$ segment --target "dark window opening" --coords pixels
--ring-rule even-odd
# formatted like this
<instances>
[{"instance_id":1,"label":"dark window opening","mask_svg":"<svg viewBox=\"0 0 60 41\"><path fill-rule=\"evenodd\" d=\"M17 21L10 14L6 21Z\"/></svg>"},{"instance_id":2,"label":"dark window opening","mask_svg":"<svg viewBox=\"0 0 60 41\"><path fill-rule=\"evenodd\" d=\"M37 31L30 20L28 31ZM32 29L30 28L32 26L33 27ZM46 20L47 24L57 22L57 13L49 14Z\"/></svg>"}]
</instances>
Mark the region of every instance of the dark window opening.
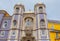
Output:
<instances>
[{"instance_id":1,"label":"dark window opening","mask_svg":"<svg viewBox=\"0 0 60 41\"><path fill-rule=\"evenodd\" d=\"M5 28L7 25L8 24L5 24Z\"/></svg>"},{"instance_id":2,"label":"dark window opening","mask_svg":"<svg viewBox=\"0 0 60 41\"><path fill-rule=\"evenodd\" d=\"M26 40L29 41L31 40Z\"/></svg>"},{"instance_id":3,"label":"dark window opening","mask_svg":"<svg viewBox=\"0 0 60 41\"><path fill-rule=\"evenodd\" d=\"M16 32L13 32L13 36L15 33Z\"/></svg>"},{"instance_id":4,"label":"dark window opening","mask_svg":"<svg viewBox=\"0 0 60 41\"><path fill-rule=\"evenodd\" d=\"M17 6L16 11L19 12L19 8Z\"/></svg>"},{"instance_id":5,"label":"dark window opening","mask_svg":"<svg viewBox=\"0 0 60 41\"><path fill-rule=\"evenodd\" d=\"M7 23L7 21L4 22Z\"/></svg>"},{"instance_id":6,"label":"dark window opening","mask_svg":"<svg viewBox=\"0 0 60 41\"><path fill-rule=\"evenodd\" d=\"M14 26L18 23L17 22L15 19L13 22Z\"/></svg>"},{"instance_id":7,"label":"dark window opening","mask_svg":"<svg viewBox=\"0 0 60 41\"><path fill-rule=\"evenodd\" d=\"M45 21L46 20L42 19L41 18L40 23L41 28L45 28Z\"/></svg>"},{"instance_id":8,"label":"dark window opening","mask_svg":"<svg viewBox=\"0 0 60 41\"><path fill-rule=\"evenodd\" d=\"M43 9L43 7L39 7L39 9Z\"/></svg>"},{"instance_id":9,"label":"dark window opening","mask_svg":"<svg viewBox=\"0 0 60 41\"><path fill-rule=\"evenodd\" d=\"M40 22L45 22L44 19L41 19Z\"/></svg>"},{"instance_id":10,"label":"dark window opening","mask_svg":"<svg viewBox=\"0 0 60 41\"><path fill-rule=\"evenodd\" d=\"M56 38L60 38L58 36L58 33L56 33Z\"/></svg>"},{"instance_id":11,"label":"dark window opening","mask_svg":"<svg viewBox=\"0 0 60 41\"><path fill-rule=\"evenodd\" d=\"M19 10L18 6L16 9Z\"/></svg>"},{"instance_id":12,"label":"dark window opening","mask_svg":"<svg viewBox=\"0 0 60 41\"><path fill-rule=\"evenodd\" d=\"M6 28L7 24L7 21L3 22L5 23L4 25Z\"/></svg>"}]
</instances>

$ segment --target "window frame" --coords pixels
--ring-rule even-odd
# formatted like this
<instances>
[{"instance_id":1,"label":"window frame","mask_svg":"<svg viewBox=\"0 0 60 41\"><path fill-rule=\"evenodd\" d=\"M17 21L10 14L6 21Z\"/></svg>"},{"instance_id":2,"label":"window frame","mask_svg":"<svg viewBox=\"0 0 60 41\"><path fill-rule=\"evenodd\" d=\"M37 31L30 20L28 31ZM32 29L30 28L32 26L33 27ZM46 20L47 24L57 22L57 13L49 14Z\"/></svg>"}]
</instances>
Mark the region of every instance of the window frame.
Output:
<instances>
[{"instance_id":1,"label":"window frame","mask_svg":"<svg viewBox=\"0 0 60 41\"><path fill-rule=\"evenodd\" d=\"M16 12L19 12L19 7L16 7Z\"/></svg>"},{"instance_id":2,"label":"window frame","mask_svg":"<svg viewBox=\"0 0 60 41\"><path fill-rule=\"evenodd\" d=\"M40 21L40 27L43 28L41 27L45 28L45 21L46 20L42 19Z\"/></svg>"},{"instance_id":3,"label":"window frame","mask_svg":"<svg viewBox=\"0 0 60 41\"><path fill-rule=\"evenodd\" d=\"M1 31L0 33L0 37L1 35L2 37L5 35L5 31ZM1 34L4 33L4 35Z\"/></svg>"},{"instance_id":4,"label":"window frame","mask_svg":"<svg viewBox=\"0 0 60 41\"><path fill-rule=\"evenodd\" d=\"M29 17L25 18L25 25L28 27L32 26L33 22L33 18ZM29 19L29 23L28 21ZM29 25L28 26L28 24L29 24Z\"/></svg>"},{"instance_id":5,"label":"window frame","mask_svg":"<svg viewBox=\"0 0 60 41\"><path fill-rule=\"evenodd\" d=\"M56 38L59 38L58 33L56 33Z\"/></svg>"},{"instance_id":6,"label":"window frame","mask_svg":"<svg viewBox=\"0 0 60 41\"><path fill-rule=\"evenodd\" d=\"M5 28L8 26L8 23L8 21L4 21L2 27ZM7 22L6 24L5 22L6 22ZM5 25L6 25L6 26L5 27Z\"/></svg>"},{"instance_id":7,"label":"window frame","mask_svg":"<svg viewBox=\"0 0 60 41\"><path fill-rule=\"evenodd\" d=\"M13 20L13 26L16 26L17 25L17 21L15 20Z\"/></svg>"},{"instance_id":8,"label":"window frame","mask_svg":"<svg viewBox=\"0 0 60 41\"><path fill-rule=\"evenodd\" d=\"M16 35L16 30L12 30L11 36L17 36ZM14 35L13 34L14 31Z\"/></svg>"},{"instance_id":9,"label":"window frame","mask_svg":"<svg viewBox=\"0 0 60 41\"><path fill-rule=\"evenodd\" d=\"M39 6L39 10L44 8L42 7L42 5L40 8Z\"/></svg>"}]
</instances>

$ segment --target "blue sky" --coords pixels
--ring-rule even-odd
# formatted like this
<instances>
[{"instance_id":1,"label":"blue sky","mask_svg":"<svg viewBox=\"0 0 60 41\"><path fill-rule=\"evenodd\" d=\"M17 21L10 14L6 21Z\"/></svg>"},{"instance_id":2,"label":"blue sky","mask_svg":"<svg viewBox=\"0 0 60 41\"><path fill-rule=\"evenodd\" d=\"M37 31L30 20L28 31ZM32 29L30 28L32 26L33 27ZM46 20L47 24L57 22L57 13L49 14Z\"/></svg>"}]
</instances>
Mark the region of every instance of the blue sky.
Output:
<instances>
[{"instance_id":1,"label":"blue sky","mask_svg":"<svg viewBox=\"0 0 60 41\"><path fill-rule=\"evenodd\" d=\"M20 3L24 4L26 11L30 10L29 9L33 11L34 10L34 6L36 3L43 2L46 6L46 8L47 18L53 20L60 20L60 0L0 0L0 10L3 10L1 9L6 10L11 16L13 13L14 6L16 3Z\"/></svg>"}]
</instances>

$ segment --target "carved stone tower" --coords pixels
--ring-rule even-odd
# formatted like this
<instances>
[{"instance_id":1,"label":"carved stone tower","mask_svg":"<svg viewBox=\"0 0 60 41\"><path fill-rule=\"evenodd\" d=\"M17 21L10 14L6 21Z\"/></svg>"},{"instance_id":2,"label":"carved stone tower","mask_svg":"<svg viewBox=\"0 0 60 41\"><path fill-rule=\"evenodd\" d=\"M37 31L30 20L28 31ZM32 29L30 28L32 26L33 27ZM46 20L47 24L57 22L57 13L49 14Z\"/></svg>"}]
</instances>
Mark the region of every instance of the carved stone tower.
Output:
<instances>
[{"instance_id":1,"label":"carved stone tower","mask_svg":"<svg viewBox=\"0 0 60 41\"><path fill-rule=\"evenodd\" d=\"M8 41L14 41L12 40L16 41L20 41L21 37L21 30L23 26L23 14L25 10L24 5L20 4L16 4L14 7L14 13L12 17L11 23L11 27L9 32L9 36L8 39L9 37Z\"/></svg>"},{"instance_id":2,"label":"carved stone tower","mask_svg":"<svg viewBox=\"0 0 60 41\"><path fill-rule=\"evenodd\" d=\"M37 32L38 36L37 35L38 41L49 41L49 33L47 21L47 19L46 15L47 17L46 10L45 11L46 7L45 4L41 3L37 3L34 7L34 11L36 15L36 19L37 23L36 21L37 26L36 24L37 30Z\"/></svg>"}]
</instances>

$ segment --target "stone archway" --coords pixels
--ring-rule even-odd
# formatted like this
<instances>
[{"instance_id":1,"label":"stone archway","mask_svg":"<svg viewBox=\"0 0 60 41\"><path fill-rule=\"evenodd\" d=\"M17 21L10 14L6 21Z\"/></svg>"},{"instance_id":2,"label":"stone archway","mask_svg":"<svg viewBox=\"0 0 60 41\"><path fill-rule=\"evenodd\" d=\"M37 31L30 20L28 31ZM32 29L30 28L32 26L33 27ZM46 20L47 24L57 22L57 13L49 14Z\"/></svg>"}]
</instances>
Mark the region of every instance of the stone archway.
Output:
<instances>
[{"instance_id":1,"label":"stone archway","mask_svg":"<svg viewBox=\"0 0 60 41\"><path fill-rule=\"evenodd\" d=\"M25 36L27 37L22 37L21 41L36 41L35 38L36 37L29 36Z\"/></svg>"}]
</instances>

